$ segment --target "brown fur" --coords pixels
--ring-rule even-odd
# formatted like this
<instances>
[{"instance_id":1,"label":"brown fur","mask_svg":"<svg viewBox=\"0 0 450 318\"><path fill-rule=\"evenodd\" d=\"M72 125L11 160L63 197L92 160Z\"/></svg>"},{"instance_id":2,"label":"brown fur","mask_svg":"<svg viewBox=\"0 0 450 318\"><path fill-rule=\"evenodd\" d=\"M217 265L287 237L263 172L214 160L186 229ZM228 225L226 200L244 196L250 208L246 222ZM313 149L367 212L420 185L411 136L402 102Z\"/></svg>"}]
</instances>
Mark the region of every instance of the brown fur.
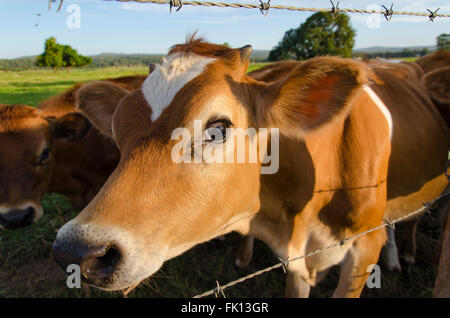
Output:
<instances>
[{"instance_id":1,"label":"brown fur","mask_svg":"<svg viewBox=\"0 0 450 318\"><path fill-rule=\"evenodd\" d=\"M450 66L450 51L437 51L435 52L427 55L416 60L415 63L419 65L423 70L425 74L438 68Z\"/></svg>"},{"instance_id":2,"label":"brown fur","mask_svg":"<svg viewBox=\"0 0 450 318\"><path fill-rule=\"evenodd\" d=\"M450 125L450 66L442 67L429 72L422 79L422 84L429 93L431 98L442 115L446 121L447 125Z\"/></svg>"},{"instance_id":3,"label":"brown fur","mask_svg":"<svg viewBox=\"0 0 450 318\"><path fill-rule=\"evenodd\" d=\"M89 129L89 123L75 108L75 96L78 90L88 84L77 84L64 92L41 102L39 109L21 105L0 105L0 163L2 186L0 192L0 206L7 207L12 210L25 202L30 202L39 207L43 195L47 192L57 192L68 196L76 208L81 208L87 204L97 192L118 163L119 153L113 142L94 129ZM139 87L146 76L128 76L105 81L113 82L129 91ZM50 148L49 158L41 165L32 165L39 157L43 148Z\"/></svg>"}]
</instances>

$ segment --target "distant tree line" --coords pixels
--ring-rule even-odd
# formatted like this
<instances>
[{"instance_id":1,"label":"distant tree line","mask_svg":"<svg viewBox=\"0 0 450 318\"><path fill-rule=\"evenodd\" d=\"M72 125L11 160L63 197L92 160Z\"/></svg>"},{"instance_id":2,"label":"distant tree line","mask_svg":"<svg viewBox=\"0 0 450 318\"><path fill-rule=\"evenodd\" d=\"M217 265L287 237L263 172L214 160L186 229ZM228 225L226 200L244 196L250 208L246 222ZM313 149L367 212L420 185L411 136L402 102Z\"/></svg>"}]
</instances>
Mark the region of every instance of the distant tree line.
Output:
<instances>
[{"instance_id":1,"label":"distant tree line","mask_svg":"<svg viewBox=\"0 0 450 318\"><path fill-rule=\"evenodd\" d=\"M91 68L116 67L145 66L147 66L152 63L156 63L162 60L163 55L149 54L133 54L129 55L123 54L103 54L96 56L91 56L92 62L84 67ZM0 70L7 71L14 71L36 69L39 67L35 63L37 57L23 57L25 58L9 59L0 60Z\"/></svg>"},{"instance_id":2,"label":"distant tree line","mask_svg":"<svg viewBox=\"0 0 450 318\"><path fill-rule=\"evenodd\" d=\"M374 58L379 57L388 59L391 58L397 58L416 57L420 57L430 53L432 52L427 48L417 49L410 49L406 48L402 50L395 52L367 52L355 53L354 55L355 57Z\"/></svg>"}]
</instances>

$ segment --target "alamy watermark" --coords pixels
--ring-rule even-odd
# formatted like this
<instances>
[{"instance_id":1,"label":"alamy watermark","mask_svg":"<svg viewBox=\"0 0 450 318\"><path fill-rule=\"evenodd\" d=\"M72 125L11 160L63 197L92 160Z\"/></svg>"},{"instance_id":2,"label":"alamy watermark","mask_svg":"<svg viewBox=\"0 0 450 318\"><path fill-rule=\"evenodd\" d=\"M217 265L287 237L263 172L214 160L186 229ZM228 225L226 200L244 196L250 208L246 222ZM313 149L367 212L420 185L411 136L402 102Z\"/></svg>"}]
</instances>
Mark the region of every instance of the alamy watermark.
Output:
<instances>
[{"instance_id":1,"label":"alamy watermark","mask_svg":"<svg viewBox=\"0 0 450 318\"><path fill-rule=\"evenodd\" d=\"M381 271L380 266L375 264L372 264L367 267L366 272L370 273L370 274L366 281L366 286L371 289L374 288L381 288Z\"/></svg>"},{"instance_id":2,"label":"alamy watermark","mask_svg":"<svg viewBox=\"0 0 450 318\"><path fill-rule=\"evenodd\" d=\"M66 272L68 276L66 280L66 286L70 289L77 288L81 288L81 273L80 266L76 264L71 264L67 266Z\"/></svg>"},{"instance_id":3,"label":"alamy watermark","mask_svg":"<svg viewBox=\"0 0 450 318\"><path fill-rule=\"evenodd\" d=\"M66 13L70 13L66 20L66 24L69 29L80 29L81 27L81 8L79 5L75 4L70 4L67 8Z\"/></svg>"},{"instance_id":4,"label":"alamy watermark","mask_svg":"<svg viewBox=\"0 0 450 318\"><path fill-rule=\"evenodd\" d=\"M177 141L172 148L171 155L172 161L177 164L184 163L215 163L219 164L226 163L261 163L260 174L275 174L279 168L279 128L259 128L258 131L254 128L243 129L241 128L226 128L226 130L212 129L203 130L203 125L201 120L194 120L193 136L188 128L177 128L172 132L171 139Z\"/></svg>"}]
</instances>

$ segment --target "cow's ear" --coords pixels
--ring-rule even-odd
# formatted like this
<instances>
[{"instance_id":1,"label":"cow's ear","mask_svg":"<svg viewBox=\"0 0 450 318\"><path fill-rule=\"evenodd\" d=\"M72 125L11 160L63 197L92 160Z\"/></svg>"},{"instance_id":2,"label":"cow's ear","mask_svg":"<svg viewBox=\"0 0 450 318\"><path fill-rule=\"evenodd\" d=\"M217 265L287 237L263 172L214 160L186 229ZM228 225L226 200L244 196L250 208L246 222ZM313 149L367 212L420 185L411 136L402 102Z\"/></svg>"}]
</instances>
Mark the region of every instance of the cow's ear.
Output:
<instances>
[{"instance_id":1,"label":"cow's ear","mask_svg":"<svg viewBox=\"0 0 450 318\"><path fill-rule=\"evenodd\" d=\"M47 118L50 124L52 131L53 137L56 139L62 139L71 142L75 142L80 140L84 138L89 131L91 127L89 120L79 113L74 112L66 114L59 118L53 118L51 117Z\"/></svg>"},{"instance_id":2,"label":"cow's ear","mask_svg":"<svg viewBox=\"0 0 450 318\"><path fill-rule=\"evenodd\" d=\"M256 88L255 111L257 126L271 128L280 128L280 133L296 137L303 136L305 132L312 130L329 122L334 118L349 111L350 106L349 102L363 84L369 82L366 68L362 63L346 59L330 57L319 57L304 62L291 71L288 76L276 82L268 84L261 84Z\"/></svg>"},{"instance_id":3,"label":"cow's ear","mask_svg":"<svg viewBox=\"0 0 450 318\"><path fill-rule=\"evenodd\" d=\"M439 68L428 73L422 78L422 84L432 99L434 103L440 108L441 106L443 111L447 112L447 110L450 106L450 66L446 67Z\"/></svg>"},{"instance_id":4,"label":"cow's ear","mask_svg":"<svg viewBox=\"0 0 450 318\"><path fill-rule=\"evenodd\" d=\"M111 138L113 138L112 129L112 117L115 110L120 101L128 92L114 83L103 81L97 81L85 84L78 90L76 99L77 107L91 122L95 127L99 129L102 133Z\"/></svg>"}]
</instances>

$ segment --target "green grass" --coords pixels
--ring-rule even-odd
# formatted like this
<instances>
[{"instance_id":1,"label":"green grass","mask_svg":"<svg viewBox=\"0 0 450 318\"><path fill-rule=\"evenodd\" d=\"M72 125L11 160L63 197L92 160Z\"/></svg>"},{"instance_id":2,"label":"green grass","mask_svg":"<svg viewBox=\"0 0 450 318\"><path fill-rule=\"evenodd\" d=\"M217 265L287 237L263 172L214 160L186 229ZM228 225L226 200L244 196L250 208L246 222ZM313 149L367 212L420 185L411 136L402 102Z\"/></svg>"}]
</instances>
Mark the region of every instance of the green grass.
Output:
<instances>
[{"instance_id":1,"label":"green grass","mask_svg":"<svg viewBox=\"0 0 450 318\"><path fill-rule=\"evenodd\" d=\"M56 73L52 70L47 69L10 72L0 72L0 103L7 104L22 104L36 106L41 101L64 90L77 83L98 80L113 77L117 77L138 74L145 74L149 71L147 67L109 67L111 68L95 69L88 68L72 69L69 74L64 70L60 70Z\"/></svg>"},{"instance_id":2,"label":"green grass","mask_svg":"<svg viewBox=\"0 0 450 318\"><path fill-rule=\"evenodd\" d=\"M419 58L415 57L404 57L400 58L390 58L393 60L400 60L406 62L414 62Z\"/></svg>"},{"instance_id":3,"label":"green grass","mask_svg":"<svg viewBox=\"0 0 450 318\"><path fill-rule=\"evenodd\" d=\"M35 106L40 102L47 98L65 90L76 83L98 80L108 78L140 74L145 74L149 71L147 67L112 67L99 69L91 68L74 68L68 73L64 70L59 70L55 73L50 69L35 70L8 72L0 72L0 104L21 104ZM256 63L250 65L248 71L252 71L265 65L268 63Z\"/></svg>"},{"instance_id":4,"label":"green grass","mask_svg":"<svg viewBox=\"0 0 450 318\"><path fill-rule=\"evenodd\" d=\"M0 230L0 297L84 297L81 290L67 288L64 275L51 258L50 248L59 228L77 214L65 197L57 194L47 194L43 201L45 212L44 217L37 223L29 227L13 231ZM197 246L180 256L167 262L155 275L129 294L129 297L190 297L216 287L216 280L223 284L258 270L276 264L278 260L264 243L257 240L254 251L254 257L248 269L244 270L237 269L234 265L235 256L241 241L240 235L232 233L226 236L224 241L214 240ZM0 73L0 103L22 103L36 106L38 102L69 87L75 83L147 72L147 68L108 68L104 69L73 69L69 75L64 70L54 74L52 70L44 70ZM437 215L426 215L420 223L417 236L418 248L417 265L405 266L402 273L391 273L382 269L382 289L364 289L362 297L431 297L437 268L433 263L433 253L436 247L439 233L439 224ZM225 290L226 297L282 297L284 293L284 273L280 268ZM339 272L338 268L334 268L323 282L312 289L311 297L329 297L336 286ZM91 289L91 297L121 297L121 293L108 293ZM399 224L397 233L401 237L403 227ZM250 71L264 65L250 65Z\"/></svg>"}]
</instances>

